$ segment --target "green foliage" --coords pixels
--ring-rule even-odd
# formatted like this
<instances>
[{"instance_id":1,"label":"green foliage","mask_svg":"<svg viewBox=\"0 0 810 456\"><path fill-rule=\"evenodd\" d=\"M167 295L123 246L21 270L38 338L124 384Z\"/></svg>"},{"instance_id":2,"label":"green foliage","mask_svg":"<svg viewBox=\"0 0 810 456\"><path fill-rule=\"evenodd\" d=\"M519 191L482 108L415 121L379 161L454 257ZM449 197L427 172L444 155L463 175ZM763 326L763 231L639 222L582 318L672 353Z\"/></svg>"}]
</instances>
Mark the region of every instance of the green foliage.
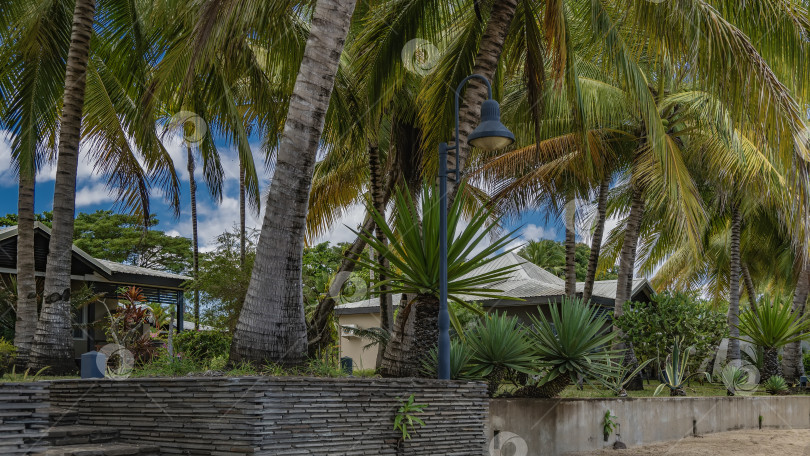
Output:
<instances>
[{"instance_id":1,"label":"green foliage","mask_svg":"<svg viewBox=\"0 0 810 456\"><path fill-rule=\"evenodd\" d=\"M455 380L473 378L478 378L470 372L472 353L467 344L457 339L452 339L450 353L450 379ZM427 358L423 360L422 371L427 378L436 378L438 373L438 347L434 347Z\"/></svg>"},{"instance_id":2,"label":"green foliage","mask_svg":"<svg viewBox=\"0 0 810 456\"><path fill-rule=\"evenodd\" d=\"M784 378L780 376L776 375L771 375L763 384L765 391L772 395L783 394L788 391L788 386Z\"/></svg>"},{"instance_id":3,"label":"green foliage","mask_svg":"<svg viewBox=\"0 0 810 456\"><path fill-rule=\"evenodd\" d=\"M132 376L137 377L172 377L183 376L194 373L202 372L206 369L201 364L191 359L176 356L172 357L164 350L160 350L157 354L150 362L138 367L132 371Z\"/></svg>"},{"instance_id":4,"label":"green foliage","mask_svg":"<svg viewBox=\"0 0 810 456\"><path fill-rule=\"evenodd\" d=\"M231 335L223 331L216 330L204 331L185 330L180 332L175 335L173 341L175 352L185 358L190 359L198 363L204 363L215 358L228 356L232 339Z\"/></svg>"},{"instance_id":5,"label":"green foliage","mask_svg":"<svg viewBox=\"0 0 810 456\"><path fill-rule=\"evenodd\" d=\"M215 328L228 330L233 333L247 291L255 258L255 245L256 231L250 231L247 236L245 262L243 267L240 261L240 243L238 230L224 232L217 237L215 249L209 252L201 253L199 257L199 272L198 279L190 284L189 293L194 290L199 290L202 311L201 323Z\"/></svg>"},{"instance_id":6,"label":"green foliage","mask_svg":"<svg viewBox=\"0 0 810 456\"><path fill-rule=\"evenodd\" d=\"M618 423L613 420L617 419L617 416L612 415L610 410L606 410L603 419L603 428L604 440L608 441L609 437L618 426Z\"/></svg>"},{"instance_id":7,"label":"green foliage","mask_svg":"<svg viewBox=\"0 0 810 456\"><path fill-rule=\"evenodd\" d=\"M302 273L305 305L308 310L314 309L321 299L325 297L330 285L344 258L344 253L349 246L349 243L340 243L336 245L332 245L328 242L321 243L304 249ZM346 281L341 292L341 302L352 302L368 298L367 286L370 282L370 277L368 269L361 267L353 270L353 278L358 279ZM367 250L362 255L367 258Z\"/></svg>"},{"instance_id":8,"label":"green foliage","mask_svg":"<svg viewBox=\"0 0 810 456\"><path fill-rule=\"evenodd\" d=\"M751 379L748 371L740 367L733 364L728 364L720 371L720 380L726 388L728 396L735 396L738 392L748 390L747 386L751 384Z\"/></svg>"},{"instance_id":9,"label":"green foliage","mask_svg":"<svg viewBox=\"0 0 810 456\"><path fill-rule=\"evenodd\" d=\"M411 439L410 433L416 430L417 426L421 427L425 425L423 421L415 415L423 412L429 406L426 404L416 404L415 399L413 394L407 399L398 398L401 404L394 419L394 424L393 428L401 433L401 440L403 441Z\"/></svg>"},{"instance_id":10,"label":"green foliage","mask_svg":"<svg viewBox=\"0 0 810 456\"><path fill-rule=\"evenodd\" d=\"M611 367L610 372L598 378L598 381L606 388L618 396L622 397L627 396L626 385L642 371L647 365L653 361L652 359L640 363L636 366L625 365L621 358L607 355L605 362Z\"/></svg>"},{"instance_id":11,"label":"green foliage","mask_svg":"<svg viewBox=\"0 0 810 456\"><path fill-rule=\"evenodd\" d=\"M23 373L16 373L16 366L12 366L11 372L7 373L5 379L10 382L20 382L35 381L39 380L42 375L50 368L50 366L46 366L31 374L31 368L26 369Z\"/></svg>"},{"instance_id":12,"label":"green foliage","mask_svg":"<svg viewBox=\"0 0 810 456\"><path fill-rule=\"evenodd\" d=\"M371 233L365 232L357 234L389 262L388 266L362 258L356 260L357 264L384 275L387 281L375 283L373 291L378 293L381 286L387 286L388 293L439 296L439 243L440 195L436 189L426 184L422 188L421 212L409 191L397 189L395 203L397 216L392 224L369 203L368 208L377 225L391 242L387 244L382 243ZM501 267L481 274L469 275L472 271L491 263L509 252L504 248L511 242L513 233L491 240L491 236L499 221L492 218L492 209L482 208L476 211L469 217L464 217L464 188L462 187L447 213L447 225L448 299L464 307L474 308L465 301L471 296L485 298L504 298L493 285L509 276L516 266ZM457 332L462 332L457 316L451 311L451 320Z\"/></svg>"},{"instance_id":13,"label":"green foliage","mask_svg":"<svg viewBox=\"0 0 810 456\"><path fill-rule=\"evenodd\" d=\"M542 240L529 242L517 253L522 257L561 278L565 278L565 247L563 243L547 239L540 239ZM576 277L578 281L585 281L590 253L590 247L585 244L579 243L575 249L575 267ZM618 278L617 268L614 267L597 274L596 280L609 280Z\"/></svg>"},{"instance_id":14,"label":"green foliage","mask_svg":"<svg viewBox=\"0 0 810 456\"><path fill-rule=\"evenodd\" d=\"M531 342L528 338L526 332L516 318L495 312L485 316L467 335L464 340L470 350L470 375L488 379L490 395L495 395L498 386L505 375L520 373L530 375L536 373L536 366L537 360Z\"/></svg>"},{"instance_id":15,"label":"green foliage","mask_svg":"<svg viewBox=\"0 0 810 456\"><path fill-rule=\"evenodd\" d=\"M684 387L689 379L693 376L704 376L709 383L712 380L709 374L705 372L697 372L689 375L687 370L689 359L689 347L683 350L681 348L683 343L683 339L675 339L673 344L672 353L667 357L662 375L662 382L655 390L654 395L658 395L665 387L669 387L671 396L685 395Z\"/></svg>"},{"instance_id":16,"label":"green foliage","mask_svg":"<svg viewBox=\"0 0 810 456\"><path fill-rule=\"evenodd\" d=\"M622 330L628 341L632 343L637 357L640 361L659 359L669 352L671 340L682 339L684 344L693 347L695 351L690 369L695 369L706 357L711 355L727 333L727 323L725 313L716 310L709 304L697 298L695 294L663 292L655 295L651 303L633 303L626 307L623 315L614 319L614 324Z\"/></svg>"},{"instance_id":17,"label":"green foliage","mask_svg":"<svg viewBox=\"0 0 810 456\"><path fill-rule=\"evenodd\" d=\"M16 359L16 347L12 343L0 338L0 378L13 366Z\"/></svg>"},{"instance_id":18,"label":"green foliage","mask_svg":"<svg viewBox=\"0 0 810 456\"><path fill-rule=\"evenodd\" d=\"M756 312L749 310L741 313L739 318L740 322L738 327L742 336L748 339L756 345L765 348L779 348L787 344L801 340L806 337L804 333L810 330L810 319L804 315L798 316L793 314L790 302L780 297L768 298L764 297L757 306Z\"/></svg>"},{"instance_id":19,"label":"green foliage","mask_svg":"<svg viewBox=\"0 0 810 456\"><path fill-rule=\"evenodd\" d=\"M805 372L810 372L810 352L807 352L802 355L802 360Z\"/></svg>"},{"instance_id":20,"label":"green foliage","mask_svg":"<svg viewBox=\"0 0 810 456\"><path fill-rule=\"evenodd\" d=\"M578 375L587 378L598 378L612 375L613 369L609 359L618 355L607 349L615 337L605 316L599 315L598 306L582 303L581 299L563 298L561 305L551 304L549 309L551 320L547 319L542 308L538 308L538 316L530 315L532 327L529 333L534 342L535 352L539 359L539 365L545 372L544 383L566 376L575 382Z\"/></svg>"},{"instance_id":21,"label":"green foliage","mask_svg":"<svg viewBox=\"0 0 810 456\"><path fill-rule=\"evenodd\" d=\"M4 216L0 216L0 227L11 226L16 226L18 223L18 214L14 213L9 213ZM45 211L45 212L35 215L35 220L51 228L52 223L53 213L49 211Z\"/></svg>"},{"instance_id":22,"label":"green foliage","mask_svg":"<svg viewBox=\"0 0 810 456\"><path fill-rule=\"evenodd\" d=\"M357 369L353 371L352 376L360 378L370 378L377 377L378 375L376 371L376 369Z\"/></svg>"},{"instance_id":23,"label":"green foliage","mask_svg":"<svg viewBox=\"0 0 810 456\"><path fill-rule=\"evenodd\" d=\"M140 217L136 215L119 214L106 210L99 210L92 213L79 213L75 219L74 230L74 244L96 258L143 267L180 273L189 269L192 255L190 240L179 236L170 236L155 228L159 222L155 216L150 217L148 230L145 230Z\"/></svg>"}]
</instances>

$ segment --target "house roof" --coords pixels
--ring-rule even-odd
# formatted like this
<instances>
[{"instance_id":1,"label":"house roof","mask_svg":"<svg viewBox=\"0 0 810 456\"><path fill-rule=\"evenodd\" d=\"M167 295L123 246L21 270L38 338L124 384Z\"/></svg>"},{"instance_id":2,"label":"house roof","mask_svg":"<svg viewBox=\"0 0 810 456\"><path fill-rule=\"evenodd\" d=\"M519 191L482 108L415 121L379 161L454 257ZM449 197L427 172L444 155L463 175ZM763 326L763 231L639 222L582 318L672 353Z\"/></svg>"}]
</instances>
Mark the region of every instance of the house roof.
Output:
<instances>
[{"instance_id":1,"label":"house roof","mask_svg":"<svg viewBox=\"0 0 810 456\"><path fill-rule=\"evenodd\" d=\"M516 266L515 271L505 280L492 285L505 299L486 299L478 297L469 297L469 300L481 302L485 307L500 306L518 306L533 305L555 301L565 295L565 281L542 268L510 252L490 263L473 271L468 275L477 275L507 266ZM340 315L352 314L373 313L379 311L379 300L375 298L344 304L336 306L336 313ZM615 300L617 280L605 280L594 282L593 301L603 305L610 305ZM645 295L650 296L654 291L647 280L643 278L633 280L632 300ZM582 293L584 286L584 282L578 282L576 288L577 293ZM508 300L514 297L518 300Z\"/></svg>"},{"instance_id":2,"label":"house roof","mask_svg":"<svg viewBox=\"0 0 810 456\"><path fill-rule=\"evenodd\" d=\"M95 258L74 244L72 250L73 256L71 269L74 275L79 274L89 281L96 274L106 281L118 283L173 288L179 288L183 282L191 279L189 277L179 274L147 268L123 264ZM18 226L0 227L0 253L4 254L0 260L5 260L0 267L1 272L16 273L16 244L13 240L18 234ZM40 222L35 222L35 259L37 264L36 271L43 271L51 229Z\"/></svg>"}]
</instances>

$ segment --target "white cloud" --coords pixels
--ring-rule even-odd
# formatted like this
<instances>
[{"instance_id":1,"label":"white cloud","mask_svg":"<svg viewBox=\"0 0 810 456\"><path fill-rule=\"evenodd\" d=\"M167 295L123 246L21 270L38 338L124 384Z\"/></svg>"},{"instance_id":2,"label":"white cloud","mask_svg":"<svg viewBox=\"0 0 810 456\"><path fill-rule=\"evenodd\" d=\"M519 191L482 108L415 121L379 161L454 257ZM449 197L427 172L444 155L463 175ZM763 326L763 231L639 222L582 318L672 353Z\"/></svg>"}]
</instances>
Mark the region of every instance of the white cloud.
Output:
<instances>
[{"instance_id":1,"label":"white cloud","mask_svg":"<svg viewBox=\"0 0 810 456\"><path fill-rule=\"evenodd\" d=\"M16 182L16 174L13 170L12 166L11 151L11 142L7 131L0 131L0 186L3 187L13 186Z\"/></svg>"},{"instance_id":2,"label":"white cloud","mask_svg":"<svg viewBox=\"0 0 810 456\"><path fill-rule=\"evenodd\" d=\"M526 242L535 240L546 239L556 239L556 231L554 227L548 228L543 226L539 226L535 224L529 224L520 232L519 237Z\"/></svg>"},{"instance_id":3,"label":"white cloud","mask_svg":"<svg viewBox=\"0 0 810 456\"><path fill-rule=\"evenodd\" d=\"M76 192L75 203L77 208L88 206L97 205L102 203L113 202L114 200L113 196L112 196L104 183L99 182L81 188Z\"/></svg>"},{"instance_id":4,"label":"white cloud","mask_svg":"<svg viewBox=\"0 0 810 456\"><path fill-rule=\"evenodd\" d=\"M362 204L356 204L348 208L344 216L334 223L331 230L314 241L313 244L320 243L326 241L336 244L342 242L352 242L356 239L356 235L351 230L356 229L363 223L366 211Z\"/></svg>"}]
</instances>

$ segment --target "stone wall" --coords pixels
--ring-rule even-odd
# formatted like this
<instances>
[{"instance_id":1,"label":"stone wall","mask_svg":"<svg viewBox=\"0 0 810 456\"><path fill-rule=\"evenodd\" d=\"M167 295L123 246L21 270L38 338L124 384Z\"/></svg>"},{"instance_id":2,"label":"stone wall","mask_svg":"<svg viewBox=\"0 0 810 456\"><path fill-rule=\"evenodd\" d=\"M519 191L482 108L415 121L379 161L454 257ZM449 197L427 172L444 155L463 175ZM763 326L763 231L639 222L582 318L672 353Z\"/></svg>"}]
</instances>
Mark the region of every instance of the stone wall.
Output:
<instances>
[{"instance_id":1,"label":"stone wall","mask_svg":"<svg viewBox=\"0 0 810 456\"><path fill-rule=\"evenodd\" d=\"M79 424L110 427L119 430L122 442L160 444L161 454L216 455L344 455L484 455L488 400L482 383L450 382L416 379L388 379L264 377L214 378L196 378L103 380L64 380L51 383L51 396L53 404L79 412ZM406 398L415 394L416 402L429 404L424 413L419 415L425 422L397 452L398 435L393 428L393 421L399 407L399 398Z\"/></svg>"},{"instance_id":2,"label":"stone wall","mask_svg":"<svg viewBox=\"0 0 810 456\"><path fill-rule=\"evenodd\" d=\"M595 450L612 446L616 439L615 431L606 442L603 436L604 415L609 410L620 427L621 441L630 446L677 440L688 436L735 430L764 428L779 429L810 429L810 396L756 396L752 397L685 397L577 399L495 399L490 401L488 437L501 436L495 444L525 445L524 456L554 455Z\"/></svg>"},{"instance_id":3,"label":"stone wall","mask_svg":"<svg viewBox=\"0 0 810 456\"><path fill-rule=\"evenodd\" d=\"M14 455L40 451L47 445L45 438L48 425L48 394L47 383L39 382L30 382L28 383L0 383L0 455Z\"/></svg>"}]
</instances>

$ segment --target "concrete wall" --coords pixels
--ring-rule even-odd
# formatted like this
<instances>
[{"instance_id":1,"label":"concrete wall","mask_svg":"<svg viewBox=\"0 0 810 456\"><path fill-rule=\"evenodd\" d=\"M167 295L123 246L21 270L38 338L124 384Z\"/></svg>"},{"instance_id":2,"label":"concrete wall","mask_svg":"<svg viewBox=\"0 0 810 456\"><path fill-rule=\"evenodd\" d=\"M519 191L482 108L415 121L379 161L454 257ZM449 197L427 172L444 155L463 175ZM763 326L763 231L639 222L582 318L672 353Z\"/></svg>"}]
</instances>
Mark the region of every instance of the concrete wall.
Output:
<instances>
[{"instance_id":1,"label":"concrete wall","mask_svg":"<svg viewBox=\"0 0 810 456\"><path fill-rule=\"evenodd\" d=\"M48 394L47 383L39 382L29 382L27 383L0 383L0 455L20 455L34 453L44 450L47 445L45 441L45 432L48 427Z\"/></svg>"},{"instance_id":2,"label":"concrete wall","mask_svg":"<svg viewBox=\"0 0 810 456\"><path fill-rule=\"evenodd\" d=\"M520 439L524 440L528 451L524 456L561 455L571 452L587 451L610 447L616 440L615 432L606 443L603 438L604 415L608 409L620 425L621 440L630 447L665 441L677 440L687 436L743 429L757 429L762 415L762 428L793 429L810 429L810 396L752 397L706 397L598 399L495 399L490 401L490 413L487 439L492 439L497 433L509 439L513 433L520 438L512 437L514 443L520 444Z\"/></svg>"},{"instance_id":3,"label":"concrete wall","mask_svg":"<svg viewBox=\"0 0 810 456\"><path fill-rule=\"evenodd\" d=\"M51 399L54 405L77 410L80 424L107 427L119 430L121 441L159 445L161 455L324 455L329 454L376 455L483 455L488 400L484 383L442 382L420 379L385 379L265 377L223 378L184 378L171 379L81 380L60 380L51 383ZM401 453L397 453L398 434L393 430L393 421L400 404L398 398L406 398L415 394L416 402L430 405L420 417L427 425L413 433L413 439L406 442Z\"/></svg>"}]
</instances>

